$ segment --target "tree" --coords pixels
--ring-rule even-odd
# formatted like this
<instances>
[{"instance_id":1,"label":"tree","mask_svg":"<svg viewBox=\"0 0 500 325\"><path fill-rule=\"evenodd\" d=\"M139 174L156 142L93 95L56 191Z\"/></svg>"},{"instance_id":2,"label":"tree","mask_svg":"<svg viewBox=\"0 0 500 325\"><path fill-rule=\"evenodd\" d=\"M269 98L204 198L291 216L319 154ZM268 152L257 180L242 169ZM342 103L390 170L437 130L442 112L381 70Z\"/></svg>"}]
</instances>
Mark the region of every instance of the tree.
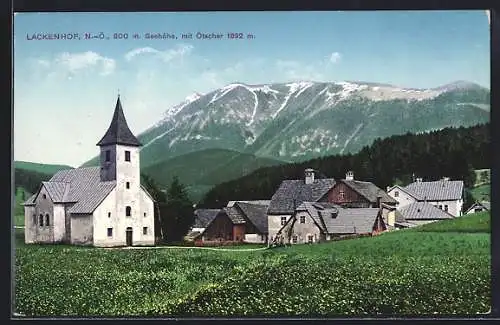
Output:
<instances>
[{"instance_id":1,"label":"tree","mask_svg":"<svg viewBox=\"0 0 500 325\"><path fill-rule=\"evenodd\" d=\"M154 201L154 209L155 231L155 237L156 239L164 237L162 229L162 222L160 210L160 205L166 203L167 198L165 193L160 189L158 185L150 176L145 174L141 174L141 181L142 185L146 188L147 192L153 197Z\"/></svg>"},{"instance_id":2,"label":"tree","mask_svg":"<svg viewBox=\"0 0 500 325\"><path fill-rule=\"evenodd\" d=\"M465 189L464 192L464 198L463 211L467 211L475 202L475 199L469 189Z\"/></svg>"},{"instance_id":3,"label":"tree","mask_svg":"<svg viewBox=\"0 0 500 325\"><path fill-rule=\"evenodd\" d=\"M162 216L162 231L164 235L164 239L169 242L173 242L182 241L183 238L187 233L194 222L194 211L193 204L189 198L187 191L184 185L180 183L177 177L175 177L167 191L167 202L160 204L160 212Z\"/></svg>"},{"instance_id":4,"label":"tree","mask_svg":"<svg viewBox=\"0 0 500 325\"><path fill-rule=\"evenodd\" d=\"M485 183L489 182L489 178L488 171L484 170L485 171L481 171L480 176L480 181L481 183Z\"/></svg>"}]
</instances>

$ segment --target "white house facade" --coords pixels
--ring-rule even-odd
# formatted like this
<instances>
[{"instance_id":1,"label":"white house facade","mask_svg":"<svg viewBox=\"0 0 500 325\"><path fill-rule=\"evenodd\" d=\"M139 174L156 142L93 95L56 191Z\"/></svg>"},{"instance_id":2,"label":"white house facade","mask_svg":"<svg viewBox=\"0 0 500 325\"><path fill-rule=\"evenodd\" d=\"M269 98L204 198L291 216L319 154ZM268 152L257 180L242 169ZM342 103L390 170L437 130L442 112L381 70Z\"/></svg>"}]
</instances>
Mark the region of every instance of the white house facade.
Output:
<instances>
[{"instance_id":1,"label":"white house facade","mask_svg":"<svg viewBox=\"0 0 500 325\"><path fill-rule=\"evenodd\" d=\"M387 193L396 200L398 201L398 210L416 202L426 202L456 217L462 216L463 202L463 195L464 185L463 181L457 180L449 180L448 178L444 178L437 181L423 181L419 179L405 187L398 186L398 185L388 188Z\"/></svg>"},{"instance_id":2,"label":"white house facade","mask_svg":"<svg viewBox=\"0 0 500 325\"><path fill-rule=\"evenodd\" d=\"M406 190L402 187L397 185L390 188L389 187L387 193L398 202L397 204L397 208L401 208L415 202L417 202L417 199Z\"/></svg>"},{"instance_id":3,"label":"white house facade","mask_svg":"<svg viewBox=\"0 0 500 325\"><path fill-rule=\"evenodd\" d=\"M59 171L47 182L43 182L37 192L25 202L25 243L66 243L80 245L90 245L102 247L148 245L154 245L154 200L140 184L140 143L128 127L119 98L118 97L112 121L105 135L97 144L100 148L100 162L98 167L86 167Z\"/></svg>"}]
</instances>

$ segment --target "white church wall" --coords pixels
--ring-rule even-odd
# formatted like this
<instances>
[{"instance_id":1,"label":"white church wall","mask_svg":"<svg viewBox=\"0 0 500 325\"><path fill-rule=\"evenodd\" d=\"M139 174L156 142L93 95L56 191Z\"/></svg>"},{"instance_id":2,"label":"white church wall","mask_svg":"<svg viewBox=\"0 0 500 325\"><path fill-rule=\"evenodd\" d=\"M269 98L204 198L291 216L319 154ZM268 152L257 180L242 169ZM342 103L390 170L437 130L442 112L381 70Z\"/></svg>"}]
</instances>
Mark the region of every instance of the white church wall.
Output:
<instances>
[{"instance_id":1,"label":"white church wall","mask_svg":"<svg viewBox=\"0 0 500 325\"><path fill-rule=\"evenodd\" d=\"M62 242L65 238L66 227L65 222L65 210L64 205L60 204L54 204L53 209L53 223L52 221L53 226L54 238L54 242Z\"/></svg>"},{"instance_id":2,"label":"white church wall","mask_svg":"<svg viewBox=\"0 0 500 325\"><path fill-rule=\"evenodd\" d=\"M93 214L94 218L94 245L100 247L125 246L126 242L125 227L120 219L125 217L117 215L116 198L116 188L114 188L96 209ZM108 236L108 228L112 229L111 236Z\"/></svg>"},{"instance_id":3,"label":"white church wall","mask_svg":"<svg viewBox=\"0 0 500 325\"><path fill-rule=\"evenodd\" d=\"M80 245L93 245L93 214L71 214L71 244Z\"/></svg>"},{"instance_id":4,"label":"white church wall","mask_svg":"<svg viewBox=\"0 0 500 325\"><path fill-rule=\"evenodd\" d=\"M143 190L141 188L141 214L138 218L142 219L140 223L142 225L138 231L138 232L134 229L134 233L138 233L140 234L140 236L136 242L134 242L134 245L147 245L147 246L155 244L155 234L154 209L154 203L150 196ZM146 234L143 234L145 230ZM146 229L143 228L146 227Z\"/></svg>"},{"instance_id":5,"label":"white church wall","mask_svg":"<svg viewBox=\"0 0 500 325\"><path fill-rule=\"evenodd\" d=\"M25 229L24 233L25 237L25 243L34 243L36 239L36 220L37 216L35 212L35 206L26 206L24 207L25 215Z\"/></svg>"},{"instance_id":6,"label":"white church wall","mask_svg":"<svg viewBox=\"0 0 500 325\"><path fill-rule=\"evenodd\" d=\"M37 225L36 229L35 242L42 243L49 243L53 242L54 237L53 236L53 204L49 194L44 186L42 186L38 195L35 201L36 204L35 209L35 213L37 216ZM47 226L46 220L47 214L49 217L49 225ZM40 221L40 216L43 216L43 225Z\"/></svg>"}]
</instances>

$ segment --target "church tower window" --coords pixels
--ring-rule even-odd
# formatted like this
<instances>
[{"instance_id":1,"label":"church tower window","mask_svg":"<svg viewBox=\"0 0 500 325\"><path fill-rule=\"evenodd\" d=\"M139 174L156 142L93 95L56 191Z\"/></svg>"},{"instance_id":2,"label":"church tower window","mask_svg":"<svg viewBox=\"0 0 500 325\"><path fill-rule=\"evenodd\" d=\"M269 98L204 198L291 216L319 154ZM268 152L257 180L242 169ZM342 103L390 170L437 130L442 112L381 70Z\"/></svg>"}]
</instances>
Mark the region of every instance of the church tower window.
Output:
<instances>
[{"instance_id":1,"label":"church tower window","mask_svg":"<svg viewBox=\"0 0 500 325\"><path fill-rule=\"evenodd\" d=\"M128 206L126 208L126 216L129 217L131 216L131 208L132 207Z\"/></svg>"},{"instance_id":2,"label":"church tower window","mask_svg":"<svg viewBox=\"0 0 500 325\"><path fill-rule=\"evenodd\" d=\"M130 155L130 151L126 150L128 151L125 151L125 161L130 162L131 160Z\"/></svg>"}]
</instances>

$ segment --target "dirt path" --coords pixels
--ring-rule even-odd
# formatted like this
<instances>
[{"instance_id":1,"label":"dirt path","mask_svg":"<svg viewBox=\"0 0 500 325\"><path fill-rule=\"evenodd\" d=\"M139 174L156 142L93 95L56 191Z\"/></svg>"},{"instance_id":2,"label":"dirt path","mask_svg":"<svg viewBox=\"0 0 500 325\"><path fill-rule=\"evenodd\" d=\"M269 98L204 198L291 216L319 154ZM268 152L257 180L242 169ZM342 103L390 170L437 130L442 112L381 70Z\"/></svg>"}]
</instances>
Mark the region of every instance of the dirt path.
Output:
<instances>
[{"instance_id":1,"label":"dirt path","mask_svg":"<svg viewBox=\"0 0 500 325\"><path fill-rule=\"evenodd\" d=\"M200 247L195 247L173 246L160 246L146 247L136 246L132 246L130 247L118 247L102 248L110 250L115 249L129 250L146 249L199 249L203 250L224 251L256 251L265 250L269 248L267 247L256 248L244 249L236 249L222 248Z\"/></svg>"}]
</instances>

